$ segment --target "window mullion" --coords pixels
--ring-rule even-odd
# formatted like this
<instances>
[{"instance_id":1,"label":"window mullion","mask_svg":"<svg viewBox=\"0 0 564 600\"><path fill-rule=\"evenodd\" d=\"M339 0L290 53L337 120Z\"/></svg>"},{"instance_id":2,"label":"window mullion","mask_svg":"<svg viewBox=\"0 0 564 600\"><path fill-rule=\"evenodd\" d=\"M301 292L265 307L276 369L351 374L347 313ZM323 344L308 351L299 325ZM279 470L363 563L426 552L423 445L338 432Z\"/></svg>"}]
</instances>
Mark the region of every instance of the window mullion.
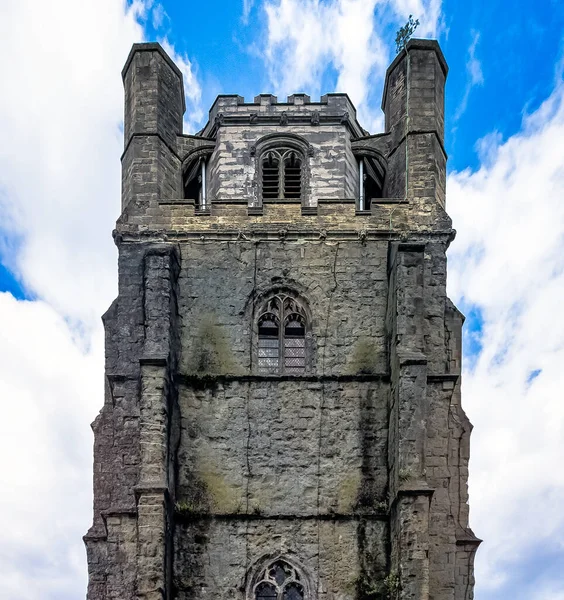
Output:
<instances>
[{"instance_id":1,"label":"window mullion","mask_svg":"<svg viewBox=\"0 0 564 600\"><path fill-rule=\"evenodd\" d=\"M279 197L281 198L285 198L285 188L284 173L285 165L284 158L281 156L279 164Z\"/></svg>"},{"instance_id":2,"label":"window mullion","mask_svg":"<svg viewBox=\"0 0 564 600\"><path fill-rule=\"evenodd\" d=\"M279 329L279 373L283 373L284 371L285 352L284 345L284 333L283 322L281 321Z\"/></svg>"},{"instance_id":3,"label":"window mullion","mask_svg":"<svg viewBox=\"0 0 564 600\"><path fill-rule=\"evenodd\" d=\"M280 339L279 343L280 347L280 372L284 374L285 368L285 340L284 336L285 316L285 299L283 296L280 301L280 325L279 329L280 335Z\"/></svg>"}]
</instances>

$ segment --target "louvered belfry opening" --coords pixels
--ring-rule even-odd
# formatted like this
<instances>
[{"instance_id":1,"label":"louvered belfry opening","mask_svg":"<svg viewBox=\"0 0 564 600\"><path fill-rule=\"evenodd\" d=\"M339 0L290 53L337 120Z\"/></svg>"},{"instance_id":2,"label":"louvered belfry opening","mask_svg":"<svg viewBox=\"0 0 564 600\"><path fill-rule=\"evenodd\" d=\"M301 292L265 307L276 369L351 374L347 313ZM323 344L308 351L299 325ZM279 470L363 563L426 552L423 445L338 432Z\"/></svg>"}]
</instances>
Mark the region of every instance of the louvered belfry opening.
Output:
<instances>
[{"instance_id":1,"label":"louvered belfry opening","mask_svg":"<svg viewBox=\"0 0 564 600\"><path fill-rule=\"evenodd\" d=\"M268 151L263 159L262 168L262 188L263 198L280 198L280 159L279 154L273 151Z\"/></svg>"},{"instance_id":2,"label":"louvered belfry opening","mask_svg":"<svg viewBox=\"0 0 564 600\"><path fill-rule=\"evenodd\" d=\"M263 199L300 199L302 194L302 159L295 150L282 148L269 150L263 155L261 167L262 167L262 195Z\"/></svg>"},{"instance_id":3,"label":"louvered belfry opening","mask_svg":"<svg viewBox=\"0 0 564 600\"><path fill-rule=\"evenodd\" d=\"M303 308L295 298L282 294L277 294L268 300L259 314L258 325L258 369L260 374L304 374L306 370L306 320Z\"/></svg>"},{"instance_id":4,"label":"louvered belfry opening","mask_svg":"<svg viewBox=\"0 0 564 600\"><path fill-rule=\"evenodd\" d=\"M287 153L284 159L284 198L301 198L301 161L294 151L291 152Z\"/></svg>"}]
</instances>

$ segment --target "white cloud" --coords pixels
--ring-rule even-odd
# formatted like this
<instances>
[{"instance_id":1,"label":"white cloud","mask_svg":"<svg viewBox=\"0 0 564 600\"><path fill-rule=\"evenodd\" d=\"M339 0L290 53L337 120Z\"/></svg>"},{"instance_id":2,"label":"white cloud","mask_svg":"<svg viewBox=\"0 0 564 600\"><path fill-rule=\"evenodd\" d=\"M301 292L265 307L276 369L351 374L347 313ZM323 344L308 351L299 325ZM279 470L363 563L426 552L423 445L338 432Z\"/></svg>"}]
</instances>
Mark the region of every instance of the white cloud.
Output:
<instances>
[{"instance_id":1,"label":"white cloud","mask_svg":"<svg viewBox=\"0 0 564 600\"><path fill-rule=\"evenodd\" d=\"M385 71L392 58L386 39L393 40L392 33L387 29L394 23L401 25L410 13L421 22L416 34L423 37L436 34L439 23L441 0L399 0L393 1L369 0L275 0L264 3L267 19L267 36L265 58L271 81L276 93L282 96L300 91L306 91L314 97L329 90L320 90L322 75L330 64L338 74L335 91L348 93L358 109L359 116L365 127L373 131L380 131L384 122L380 112L372 110L368 102L369 94L375 89L382 89Z\"/></svg>"},{"instance_id":2,"label":"white cloud","mask_svg":"<svg viewBox=\"0 0 564 600\"><path fill-rule=\"evenodd\" d=\"M194 133L201 128L204 112L201 103L202 91L201 86L194 71L194 66L186 54L179 54L166 38L159 40L164 49L180 70L183 76L184 89L187 108L184 118L184 133Z\"/></svg>"},{"instance_id":3,"label":"white cloud","mask_svg":"<svg viewBox=\"0 0 564 600\"><path fill-rule=\"evenodd\" d=\"M479 145L487 161L477 172L452 173L448 182L448 209L459 232L450 252L449 290L454 300L480 308L484 321L481 339L484 348L473 369L464 373L463 402L475 425L472 448L471 473L472 524L486 542L477 554L477 590L495 589L509 582L524 565L535 547L557 545L564 535L564 470L564 405L561 398L564 387L564 321L561 310L564 285L564 157L560 150L564 132L564 84L559 82L549 99L523 122L522 131L504 142L494 133Z\"/></svg>"},{"instance_id":4,"label":"white cloud","mask_svg":"<svg viewBox=\"0 0 564 600\"><path fill-rule=\"evenodd\" d=\"M3 598L23 600L71 600L84 595L86 583L85 553L81 539L91 519L92 437L89 426L99 409L103 393L103 339L100 331L91 340L91 350L85 353L73 342L72 333L62 317L43 301L25 302L17 301L9 294L0 292L0 397L2 401L2 416L0 420L0 455L2 459L2 493L0 497L0 515L2 534L0 550L0 577Z\"/></svg>"},{"instance_id":5,"label":"white cloud","mask_svg":"<svg viewBox=\"0 0 564 600\"><path fill-rule=\"evenodd\" d=\"M39 2L32 0L8 0L0 5L0 65L3 83L0 103L0 252L38 301L18 303L10 294L0 294L0 453L2 465L0 576L3 597L21 600L67 600L85 596L86 558L81 537L91 524L92 438L89 426L103 402L103 349L100 317L116 294L116 251L110 235L120 211L120 157L122 150L123 89L120 72L133 43L144 40L144 22L163 20L158 5L150 1L95 0ZM190 61L167 43L167 48L185 76L188 124L201 120L200 87Z\"/></svg>"},{"instance_id":6,"label":"white cloud","mask_svg":"<svg viewBox=\"0 0 564 600\"><path fill-rule=\"evenodd\" d=\"M0 101L0 131L2 139L10 141L0 146L0 214L0 227L23 239L21 251L15 259L15 266L31 289L69 317L96 323L115 291L115 250L109 234L119 213L120 167L119 158L124 146L120 125L123 117L123 89L120 73L132 43L143 39L144 32L140 22L150 18L149 6L136 0L128 9L118 0L100 0L41 2L21 0L0 11L0 63L4 83ZM184 74L188 109L185 121L191 126L202 119L201 89L187 56L179 56L165 39L164 44Z\"/></svg>"},{"instance_id":7,"label":"white cloud","mask_svg":"<svg viewBox=\"0 0 564 600\"><path fill-rule=\"evenodd\" d=\"M473 88L484 84L484 80L481 63L476 56L476 49L480 39L480 35L479 32L471 31L472 41L468 49L468 58L466 63L467 81L463 96L454 116L455 123L462 115L465 111L467 107L470 94Z\"/></svg>"},{"instance_id":8,"label":"white cloud","mask_svg":"<svg viewBox=\"0 0 564 600\"><path fill-rule=\"evenodd\" d=\"M250 14L253 7L255 3L255 0L243 0L243 7L242 20L244 24L248 24Z\"/></svg>"},{"instance_id":9,"label":"white cloud","mask_svg":"<svg viewBox=\"0 0 564 600\"><path fill-rule=\"evenodd\" d=\"M482 84L484 83L483 73L480 61L476 57L476 48L480 38L480 33L472 30L472 42L469 48L469 56L467 64L467 69L470 76L470 80L473 85Z\"/></svg>"}]
</instances>

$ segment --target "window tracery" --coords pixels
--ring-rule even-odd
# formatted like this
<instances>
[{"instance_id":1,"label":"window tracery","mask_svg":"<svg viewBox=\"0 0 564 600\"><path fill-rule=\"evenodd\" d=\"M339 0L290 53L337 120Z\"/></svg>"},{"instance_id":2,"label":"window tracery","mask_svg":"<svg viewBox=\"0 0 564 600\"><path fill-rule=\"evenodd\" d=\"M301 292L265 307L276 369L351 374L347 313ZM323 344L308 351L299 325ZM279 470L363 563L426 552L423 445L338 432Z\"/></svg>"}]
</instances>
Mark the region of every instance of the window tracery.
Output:
<instances>
[{"instance_id":1,"label":"window tracery","mask_svg":"<svg viewBox=\"0 0 564 600\"><path fill-rule=\"evenodd\" d=\"M259 577L259 581L256 585L254 591L254 600L305 600L304 588L298 571L291 565L285 561L281 560L277 560L266 568Z\"/></svg>"},{"instance_id":2,"label":"window tracery","mask_svg":"<svg viewBox=\"0 0 564 600\"><path fill-rule=\"evenodd\" d=\"M306 330L307 322L305 310L297 299L287 294L278 293L267 300L263 305L258 317L258 366L260 374L274 374L278 373L291 374L303 374L306 370Z\"/></svg>"}]
</instances>

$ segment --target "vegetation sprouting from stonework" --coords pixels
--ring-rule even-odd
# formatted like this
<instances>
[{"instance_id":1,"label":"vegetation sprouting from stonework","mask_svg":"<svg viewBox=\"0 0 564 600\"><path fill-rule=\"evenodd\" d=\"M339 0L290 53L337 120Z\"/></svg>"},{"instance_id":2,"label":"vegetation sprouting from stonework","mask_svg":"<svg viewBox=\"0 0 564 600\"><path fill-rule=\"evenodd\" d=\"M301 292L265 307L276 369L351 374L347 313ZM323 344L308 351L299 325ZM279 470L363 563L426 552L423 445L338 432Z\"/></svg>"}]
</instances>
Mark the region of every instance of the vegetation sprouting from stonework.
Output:
<instances>
[{"instance_id":1,"label":"vegetation sprouting from stonework","mask_svg":"<svg viewBox=\"0 0 564 600\"><path fill-rule=\"evenodd\" d=\"M396 598L401 588L399 574L395 571L391 571L384 580L384 584L387 596L386 597L392 600Z\"/></svg>"},{"instance_id":2,"label":"vegetation sprouting from stonework","mask_svg":"<svg viewBox=\"0 0 564 600\"><path fill-rule=\"evenodd\" d=\"M191 351L188 366L188 373L192 375L216 375L233 374L236 372L235 363L231 349L221 325L218 324L213 314L203 315L200 321Z\"/></svg>"},{"instance_id":3,"label":"vegetation sprouting from stonework","mask_svg":"<svg viewBox=\"0 0 564 600\"><path fill-rule=\"evenodd\" d=\"M401 468L398 474L398 478L400 482L404 483L412 479L413 478L413 474L411 470L407 468Z\"/></svg>"},{"instance_id":4,"label":"vegetation sprouting from stonework","mask_svg":"<svg viewBox=\"0 0 564 600\"><path fill-rule=\"evenodd\" d=\"M410 13L408 20L404 26L400 28L397 32L395 41L396 45L396 53L400 52L406 47L407 43L412 36L419 23L418 19L414 20Z\"/></svg>"},{"instance_id":5,"label":"vegetation sprouting from stonework","mask_svg":"<svg viewBox=\"0 0 564 600\"><path fill-rule=\"evenodd\" d=\"M352 375L367 374L374 374L377 370L377 366L376 362L377 358L377 350L375 342L371 338L363 337L358 340L353 349L352 355L346 369L347 373Z\"/></svg>"},{"instance_id":6,"label":"vegetation sprouting from stonework","mask_svg":"<svg viewBox=\"0 0 564 600\"><path fill-rule=\"evenodd\" d=\"M396 600L401 589L399 576L397 572L392 570L382 580L382 576L373 578L363 574L354 579L348 587L356 588L358 597L362 600Z\"/></svg>"}]
</instances>

